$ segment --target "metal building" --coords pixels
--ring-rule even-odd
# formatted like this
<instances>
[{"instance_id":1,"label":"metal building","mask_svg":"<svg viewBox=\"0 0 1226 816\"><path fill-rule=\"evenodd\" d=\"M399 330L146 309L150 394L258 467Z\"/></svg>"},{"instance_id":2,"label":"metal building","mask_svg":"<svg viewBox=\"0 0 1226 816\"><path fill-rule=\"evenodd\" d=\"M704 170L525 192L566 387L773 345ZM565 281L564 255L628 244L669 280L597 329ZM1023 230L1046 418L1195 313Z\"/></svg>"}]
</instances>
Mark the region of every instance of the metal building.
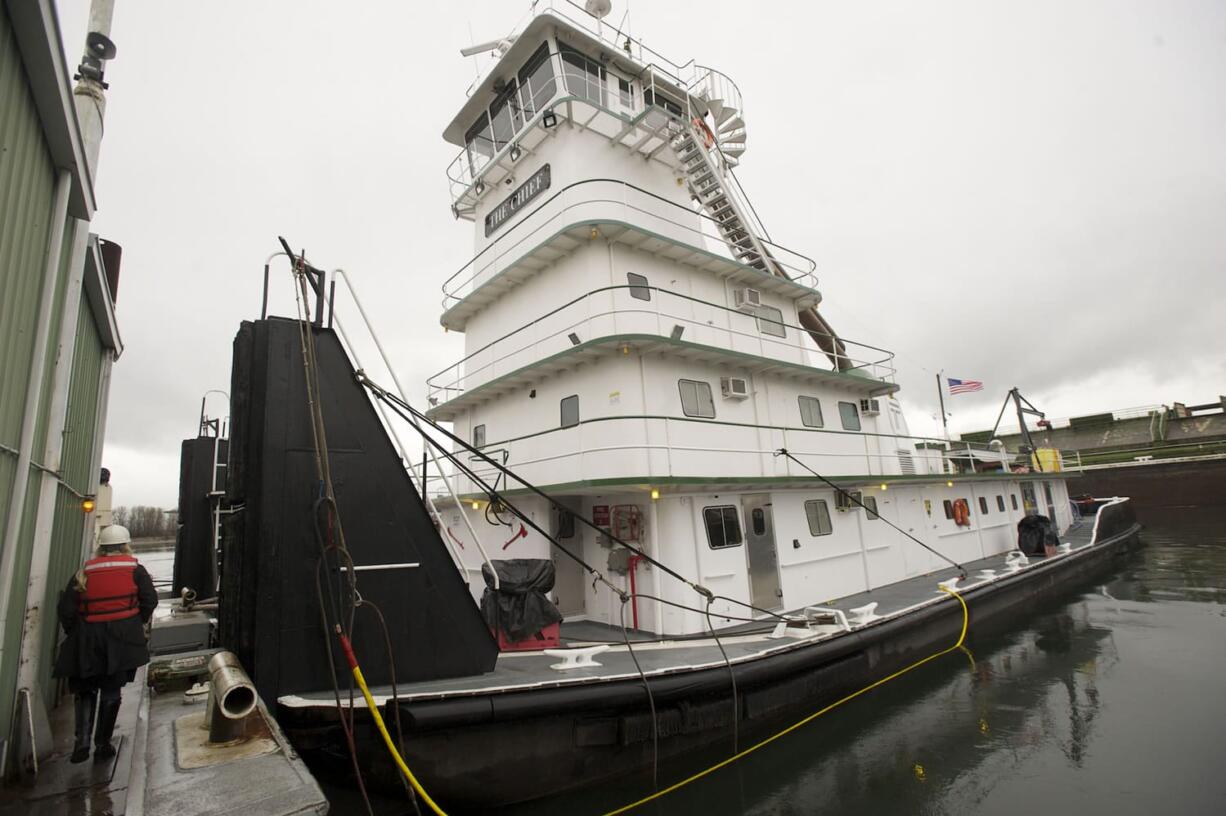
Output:
<instances>
[{"instance_id":1,"label":"metal building","mask_svg":"<svg viewBox=\"0 0 1226 816\"><path fill-rule=\"evenodd\" d=\"M94 519L83 503L97 493L111 370L123 349L115 317L119 250L88 231L95 209L94 177L104 105L102 70L115 51L109 40L110 3L91 11L89 51L75 72L66 60L54 0L0 0L0 536L0 765L6 774L21 769L50 748L46 711L56 703L60 692L50 674L58 633L54 611L56 599L93 540Z\"/></svg>"}]
</instances>

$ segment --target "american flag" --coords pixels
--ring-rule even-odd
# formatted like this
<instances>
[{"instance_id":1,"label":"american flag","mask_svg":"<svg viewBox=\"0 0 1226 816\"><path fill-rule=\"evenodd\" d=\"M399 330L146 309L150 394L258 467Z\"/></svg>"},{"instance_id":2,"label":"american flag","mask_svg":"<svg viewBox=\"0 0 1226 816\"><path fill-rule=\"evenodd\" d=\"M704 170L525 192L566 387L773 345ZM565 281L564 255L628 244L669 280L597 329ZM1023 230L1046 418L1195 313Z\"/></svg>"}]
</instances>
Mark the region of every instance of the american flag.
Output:
<instances>
[{"instance_id":1,"label":"american flag","mask_svg":"<svg viewBox=\"0 0 1226 816\"><path fill-rule=\"evenodd\" d=\"M964 380L951 378L947 378L950 395L980 391L983 389L983 382L972 380Z\"/></svg>"}]
</instances>

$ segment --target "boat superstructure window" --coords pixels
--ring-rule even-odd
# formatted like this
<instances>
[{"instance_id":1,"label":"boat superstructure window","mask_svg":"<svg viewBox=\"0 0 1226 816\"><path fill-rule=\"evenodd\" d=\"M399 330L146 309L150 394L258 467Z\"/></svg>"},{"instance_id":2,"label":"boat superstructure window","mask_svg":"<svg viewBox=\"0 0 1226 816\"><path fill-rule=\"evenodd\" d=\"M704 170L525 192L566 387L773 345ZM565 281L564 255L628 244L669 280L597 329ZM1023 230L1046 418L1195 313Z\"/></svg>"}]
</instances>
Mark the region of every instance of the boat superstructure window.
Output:
<instances>
[{"instance_id":1,"label":"boat superstructure window","mask_svg":"<svg viewBox=\"0 0 1226 816\"><path fill-rule=\"evenodd\" d=\"M526 116L530 117L543 108L556 93L556 84L548 44L544 43L538 48L518 72L518 82L522 107Z\"/></svg>"},{"instance_id":2,"label":"boat superstructure window","mask_svg":"<svg viewBox=\"0 0 1226 816\"><path fill-rule=\"evenodd\" d=\"M465 134L466 147L470 165L475 168L483 165L485 161L494 155L493 139L487 112L483 112Z\"/></svg>"},{"instance_id":3,"label":"boat superstructure window","mask_svg":"<svg viewBox=\"0 0 1226 816\"><path fill-rule=\"evenodd\" d=\"M651 291L649 287L649 282L646 276L634 273L627 273L627 280L630 287L629 291L631 296L636 299L647 301L651 301Z\"/></svg>"},{"instance_id":4,"label":"boat superstructure window","mask_svg":"<svg viewBox=\"0 0 1226 816\"><path fill-rule=\"evenodd\" d=\"M476 448L482 448L486 443L486 426L483 424L473 426L472 433L472 445Z\"/></svg>"},{"instance_id":5,"label":"boat superstructure window","mask_svg":"<svg viewBox=\"0 0 1226 816\"><path fill-rule=\"evenodd\" d=\"M648 105L654 105L663 108L678 117L682 116L682 109L681 105L663 94L655 92L651 89L644 89L644 102Z\"/></svg>"},{"instance_id":6,"label":"boat superstructure window","mask_svg":"<svg viewBox=\"0 0 1226 816\"><path fill-rule=\"evenodd\" d=\"M954 519L954 514L952 501L948 499L943 501L943 507L946 519L950 520Z\"/></svg>"},{"instance_id":7,"label":"boat superstructure window","mask_svg":"<svg viewBox=\"0 0 1226 816\"><path fill-rule=\"evenodd\" d=\"M798 398L801 420L802 424L807 427L820 428L824 427L824 423L821 406L819 399L814 397L801 395Z\"/></svg>"},{"instance_id":8,"label":"boat superstructure window","mask_svg":"<svg viewBox=\"0 0 1226 816\"><path fill-rule=\"evenodd\" d=\"M634 111L634 105L635 95L633 83L625 78L617 77L618 91L618 97L622 108L628 111Z\"/></svg>"},{"instance_id":9,"label":"boat superstructure window","mask_svg":"<svg viewBox=\"0 0 1226 816\"><path fill-rule=\"evenodd\" d=\"M558 516L558 525L556 537L560 539L566 539L573 538L575 534L575 518L573 513L569 511L561 510Z\"/></svg>"},{"instance_id":10,"label":"boat superstructure window","mask_svg":"<svg viewBox=\"0 0 1226 816\"><path fill-rule=\"evenodd\" d=\"M996 498L997 507L999 512L1005 512L1006 508L1003 496L1001 495L997 495Z\"/></svg>"},{"instance_id":11,"label":"boat superstructure window","mask_svg":"<svg viewBox=\"0 0 1226 816\"><path fill-rule=\"evenodd\" d=\"M757 311L757 323L759 331L764 334L777 337L786 337L786 328L783 322L782 310L768 306L758 306Z\"/></svg>"},{"instance_id":12,"label":"boat superstructure window","mask_svg":"<svg viewBox=\"0 0 1226 816\"><path fill-rule=\"evenodd\" d=\"M872 496L865 496L861 497L857 494L853 494L858 498L865 507L867 520L877 520L879 517L877 502L876 498Z\"/></svg>"},{"instance_id":13,"label":"boat superstructure window","mask_svg":"<svg viewBox=\"0 0 1226 816\"><path fill-rule=\"evenodd\" d=\"M606 71L601 63L566 45L559 43L559 51L562 60L566 86L568 94L585 99L602 107L606 105Z\"/></svg>"},{"instance_id":14,"label":"boat superstructure window","mask_svg":"<svg viewBox=\"0 0 1226 816\"><path fill-rule=\"evenodd\" d=\"M682 410L686 417L715 418L715 412L711 386L707 382L682 379L678 381Z\"/></svg>"},{"instance_id":15,"label":"boat superstructure window","mask_svg":"<svg viewBox=\"0 0 1226 816\"><path fill-rule=\"evenodd\" d=\"M839 408L840 416L843 429L857 431L861 430L861 424L858 406L853 402L839 401Z\"/></svg>"},{"instance_id":16,"label":"boat superstructure window","mask_svg":"<svg viewBox=\"0 0 1226 816\"><path fill-rule=\"evenodd\" d=\"M513 78L495 99L489 110L494 153L500 150L511 142L525 123L519 100L516 82Z\"/></svg>"},{"instance_id":17,"label":"boat superstructure window","mask_svg":"<svg viewBox=\"0 0 1226 816\"><path fill-rule=\"evenodd\" d=\"M709 543L710 549L719 549L737 546L742 543L742 537L738 514L735 506L704 507L703 515Z\"/></svg>"},{"instance_id":18,"label":"boat superstructure window","mask_svg":"<svg viewBox=\"0 0 1226 816\"><path fill-rule=\"evenodd\" d=\"M561 428L567 428L579 425L579 399L578 395L572 395L562 399L560 403L560 410Z\"/></svg>"},{"instance_id":19,"label":"boat superstructure window","mask_svg":"<svg viewBox=\"0 0 1226 816\"><path fill-rule=\"evenodd\" d=\"M986 497L981 496L977 498L981 514L985 515L989 513Z\"/></svg>"},{"instance_id":20,"label":"boat superstructure window","mask_svg":"<svg viewBox=\"0 0 1226 816\"><path fill-rule=\"evenodd\" d=\"M832 524L827 502L821 499L805 501L804 507L811 535L816 537L832 534Z\"/></svg>"},{"instance_id":21,"label":"boat superstructure window","mask_svg":"<svg viewBox=\"0 0 1226 816\"><path fill-rule=\"evenodd\" d=\"M1017 496L1016 494L1010 494L1010 497L1012 510L1017 511L1019 508Z\"/></svg>"},{"instance_id":22,"label":"boat superstructure window","mask_svg":"<svg viewBox=\"0 0 1226 816\"><path fill-rule=\"evenodd\" d=\"M756 507L752 510L751 517L751 522L754 535L761 536L765 534L766 530L766 524L764 511L761 507Z\"/></svg>"}]
</instances>

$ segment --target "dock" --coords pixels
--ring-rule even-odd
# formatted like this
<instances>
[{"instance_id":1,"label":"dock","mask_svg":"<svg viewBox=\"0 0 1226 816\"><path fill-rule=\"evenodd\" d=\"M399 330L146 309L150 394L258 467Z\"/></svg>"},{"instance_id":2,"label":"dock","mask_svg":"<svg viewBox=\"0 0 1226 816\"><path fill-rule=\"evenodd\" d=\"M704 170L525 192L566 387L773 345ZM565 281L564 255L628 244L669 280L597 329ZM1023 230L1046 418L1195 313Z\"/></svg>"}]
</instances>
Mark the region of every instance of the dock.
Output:
<instances>
[{"instance_id":1,"label":"dock","mask_svg":"<svg viewBox=\"0 0 1226 816\"><path fill-rule=\"evenodd\" d=\"M189 700L182 688L158 692L146 685L147 666L123 689L123 703L115 731L116 756L105 763L69 763L74 731L71 697L52 712L51 726L54 743L49 756L39 762L35 777L0 790L0 816L60 816L71 813L135 816L172 813L178 816L213 814L259 814L263 816L328 813L329 804L321 789L261 701L240 742L214 747L206 744L208 733L201 727L206 703L204 694Z\"/></svg>"}]
</instances>

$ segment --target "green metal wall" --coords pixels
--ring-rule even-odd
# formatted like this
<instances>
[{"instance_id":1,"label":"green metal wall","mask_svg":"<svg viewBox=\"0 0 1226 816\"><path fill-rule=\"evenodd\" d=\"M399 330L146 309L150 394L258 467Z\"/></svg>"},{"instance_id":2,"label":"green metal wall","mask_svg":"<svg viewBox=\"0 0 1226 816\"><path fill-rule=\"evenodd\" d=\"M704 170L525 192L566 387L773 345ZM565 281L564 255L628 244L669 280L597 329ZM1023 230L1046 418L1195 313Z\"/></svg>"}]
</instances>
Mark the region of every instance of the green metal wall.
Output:
<instances>
[{"instance_id":1,"label":"green metal wall","mask_svg":"<svg viewBox=\"0 0 1226 816\"><path fill-rule=\"evenodd\" d=\"M0 3L0 535L14 509L10 507L28 388L36 350L48 245L51 233L57 171L47 144L5 4ZM40 647L48 657L55 645L54 601L68 574L79 565L84 520L78 495L86 493L92 481L92 456L100 374L105 353L89 307L82 295L80 312L69 317L75 324L77 343L72 360L67 425L61 470L65 484L58 485L51 550L50 581L47 624L38 634ZM69 267L75 220L66 220L47 331L47 359L39 386L32 459L20 530L15 542L0 542L1 547L15 547L11 573L0 577L10 590L0 669L0 740L9 736L26 604L44 452L50 429L51 398L55 377L65 292L72 277ZM44 661L43 691L50 693L50 660Z\"/></svg>"},{"instance_id":2,"label":"green metal wall","mask_svg":"<svg viewBox=\"0 0 1226 816\"><path fill-rule=\"evenodd\" d=\"M54 611L60 593L81 564L85 517L81 508L81 496L87 494L93 482L93 449L104 355L111 353L104 348L91 311L82 307L78 316L60 470L62 480L57 490L46 596L43 600L44 620L39 647L43 699L51 703L56 699L55 684L51 677L51 669L58 632Z\"/></svg>"},{"instance_id":3,"label":"green metal wall","mask_svg":"<svg viewBox=\"0 0 1226 816\"><path fill-rule=\"evenodd\" d=\"M35 325L40 301L55 182L54 170L5 6L0 3L0 385L0 482L0 531L9 518L9 499L14 481L28 378L34 351Z\"/></svg>"}]
</instances>

